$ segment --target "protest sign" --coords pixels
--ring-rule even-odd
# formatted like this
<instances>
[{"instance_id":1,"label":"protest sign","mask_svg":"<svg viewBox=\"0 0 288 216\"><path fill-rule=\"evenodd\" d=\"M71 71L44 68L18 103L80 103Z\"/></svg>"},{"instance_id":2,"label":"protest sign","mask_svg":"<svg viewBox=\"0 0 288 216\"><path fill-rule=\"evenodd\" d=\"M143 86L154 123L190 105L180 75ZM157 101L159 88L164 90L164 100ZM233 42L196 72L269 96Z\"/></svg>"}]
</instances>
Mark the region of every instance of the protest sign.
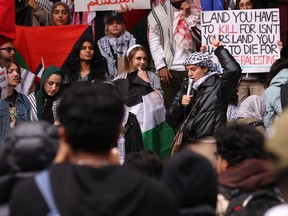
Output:
<instances>
[{"instance_id":1,"label":"protest sign","mask_svg":"<svg viewBox=\"0 0 288 216\"><path fill-rule=\"evenodd\" d=\"M85 11L106 11L117 10L119 9L121 4L123 5L127 4L127 6L131 9L149 9L151 8L151 4L150 0L74 0L75 10L76 12Z\"/></svg>"},{"instance_id":2,"label":"protest sign","mask_svg":"<svg viewBox=\"0 0 288 216\"><path fill-rule=\"evenodd\" d=\"M241 10L211 11L202 12L201 18L202 32L202 45L206 45L208 54L214 56L214 61L218 62L212 47L210 37L213 36L223 43L224 47L233 55L242 68L244 73L251 73L268 72L271 66L276 59L280 58L280 51L276 42L280 40L280 26L279 9L273 9Z\"/></svg>"},{"instance_id":3,"label":"protest sign","mask_svg":"<svg viewBox=\"0 0 288 216\"><path fill-rule=\"evenodd\" d=\"M0 98L1 100L7 97L7 89L8 85L7 80L6 69L5 67L3 68L0 67Z\"/></svg>"}]
</instances>

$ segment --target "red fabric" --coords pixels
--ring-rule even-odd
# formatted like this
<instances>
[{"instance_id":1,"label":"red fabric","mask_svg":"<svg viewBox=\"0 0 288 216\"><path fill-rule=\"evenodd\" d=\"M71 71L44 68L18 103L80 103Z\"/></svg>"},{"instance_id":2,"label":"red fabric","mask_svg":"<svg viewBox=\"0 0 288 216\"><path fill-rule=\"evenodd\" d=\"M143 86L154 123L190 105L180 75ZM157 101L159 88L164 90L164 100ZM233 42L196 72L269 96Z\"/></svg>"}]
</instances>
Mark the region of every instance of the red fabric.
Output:
<instances>
[{"instance_id":1,"label":"red fabric","mask_svg":"<svg viewBox=\"0 0 288 216\"><path fill-rule=\"evenodd\" d=\"M21 55L32 72L35 72L41 61L42 56L46 66L53 65L61 67L64 62L68 56L76 42L81 36L88 27L88 25L64 25L66 26L28 27L20 26L16 26L16 36L14 44L20 54Z\"/></svg>"},{"instance_id":2,"label":"red fabric","mask_svg":"<svg viewBox=\"0 0 288 216\"><path fill-rule=\"evenodd\" d=\"M135 25L140 21L148 16L148 11L146 10L131 10L131 11L124 13L125 27L127 31L128 29L128 31Z\"/></svg>"},{"instance_id":3,"label":"red fabric","mask_svg":"<svg viewBox=\"0 0 288 216\"><path fill-rule=\"evenodd\" d=\"M5 43L14 39L15 37L15 1L13 0L0 0L0 46Z\"/></svg>"}]
</instances>

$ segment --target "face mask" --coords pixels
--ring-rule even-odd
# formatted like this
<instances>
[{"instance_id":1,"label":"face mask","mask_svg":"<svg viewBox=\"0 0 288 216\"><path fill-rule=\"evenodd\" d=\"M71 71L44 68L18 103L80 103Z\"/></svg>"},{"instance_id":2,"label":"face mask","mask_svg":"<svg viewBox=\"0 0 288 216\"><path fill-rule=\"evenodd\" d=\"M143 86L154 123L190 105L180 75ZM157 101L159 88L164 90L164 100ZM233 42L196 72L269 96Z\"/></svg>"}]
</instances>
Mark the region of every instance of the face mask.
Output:
<instances>
[{"instance_id":1,"label":"face mask","mask_svg":"<svg viewBox=\"0 0 288 216\"><path fill-rule=\"evenodd\" d=\"M185 0L181 0L183 1L173 2L171 1L172 6L177 9L180 9L183 2L185 2Z\"/></svg>"}]
</instances>

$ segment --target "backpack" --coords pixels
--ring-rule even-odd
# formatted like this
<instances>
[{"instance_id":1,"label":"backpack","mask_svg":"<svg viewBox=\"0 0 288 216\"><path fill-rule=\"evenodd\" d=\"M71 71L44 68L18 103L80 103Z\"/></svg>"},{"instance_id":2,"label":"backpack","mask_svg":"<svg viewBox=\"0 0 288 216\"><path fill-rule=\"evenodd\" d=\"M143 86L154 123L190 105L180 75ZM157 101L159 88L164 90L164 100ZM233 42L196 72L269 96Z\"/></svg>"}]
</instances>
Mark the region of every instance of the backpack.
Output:
<instances>
[{"instance_id":1,"label":"backpack","mask_svg":"<svg viewBox=\"0 0 288 216\"><path fill-rule=\"evenodd\" d=\"M268 189L263 189L255 191L256 192L247 193L241 192L237 189L224 189L226 190L225 194L223 194L226 198L230 200L229 204L225 213L225 216L261 216L270 208L274 206L279 204L284 203L284 201L281 197L279 192L277 192L275 188L266 188ZM227 197L227 190L228 192L230 197L231 198Z\"/></svg>"},{"instance_id":2,"label":"backpack","mask_svg":"<svg viewBox=\"0 0 288 216\"><path fill-rule=\"evenodd\" d=\"M280 96L282 109L284 109L288 104L288 81L287 83L282 85L280 89Z\"/></svg>"}]
</instances>

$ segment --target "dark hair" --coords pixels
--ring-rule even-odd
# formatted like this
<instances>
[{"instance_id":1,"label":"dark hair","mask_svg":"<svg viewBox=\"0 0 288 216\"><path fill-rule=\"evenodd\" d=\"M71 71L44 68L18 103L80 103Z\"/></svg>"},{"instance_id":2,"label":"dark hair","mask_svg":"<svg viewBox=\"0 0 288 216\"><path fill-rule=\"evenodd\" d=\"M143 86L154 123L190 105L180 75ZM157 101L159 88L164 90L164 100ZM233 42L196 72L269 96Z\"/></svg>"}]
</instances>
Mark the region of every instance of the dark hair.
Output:
<instances>
[{"instance_id":1,"label":"dark hair","mask_svg":"<svg viewBox=\"0 0 288 216\"><path fill-rule=\"evenodd\" d=\"M81 50L84 43L85 42L89 42L93 45L94 55L90 63L90 72L88 76L88 81L91 81L95 79L98 80L105 80L105 75L107 72L105 65L106 65L106 61L104 62L99 50L97 46L95 46L95 45L91 39L85 38L80 38L76 43L70 55L70 58L63 64L66 66L62 67L62 69L65 74L65 82L71 83L76 82L78 81L80 74L79 76L80 68L80 63L79 54Z\"/></svg>"},{"instance_id":2,"label":"dark hair","mask_svg":"<svg viewBox=\"0 0 288 216\"><path fill-rule=\"evenodd\" d=\"M250 0L251 4L252 2L253 8L254 9L260 9L261 7L259 2L257 1L259 0ZM236 0L235 7L234 9L237 10L239 10L239 4L241 0Z\"/></svg>"},{"instance_id":3,"label":"dark hair","mask_svg":"<svg viewBox=\"0 0 288 216\"><path fill-rule=\"evenodd\" d=\"M138 47L134 47L128 54L128 57L126 53L125 55L124 60L124 69L125 71L129 71L132 61L133 58L139 50L143 51L145 53L146 57L146 58L148 58L148 55L146 50L145 48L141 46L136 46ZM147 64L148 63L148 59L147 60Z\"/></svg>"},{"instance_id":4,"label":"dark hair","mask_svg":"<svg viewBox=\"0 0 288 216\"><path fill-rule=\"evenodd\" d=\"M59 1L55 2L52 6L51 10L50 19L51 25L55 25L53 21L53 13L55 9L58 5L62 5L67 10L68 14L68 23L66 25L72 24L71 23L71 12L69 7L66 3Z\"/></svg>"},{"instance_id":5,"label":"dark hair","mask_svg":"<svg viewBox=\"0 0 288 216\"><path fill-rule=\"evenodd\" d=\"M10 60L9 59L5 59L4 62L4 67L6 67L7 71L8 74L8 67L9 69L11 65L14 64L16 65L19 72L18 75L19 73L19 84L21 81L21 69L18 63Z\"/></svg>"},{"instance_id":6,"label":"dark hair","mask_svg":"<svg viewBox=\"0 0 288 216\"><path fill-rule=\"evenodd\" d=\"M60 123L64 126L69 144L74 151L84 151L94 153L107 153L112 148L116 146L124 113L124 106L122 97L118 89L114 85L107 83L96 83L92 84L87 82L77 82L65 90L58 109L58 112Z\"/></svg>"},{"instance_id":7,"label":"dark hair","mask_svg":"<svg viewBox=\"0 0 288 216\"><path fill-rule=\"evenodd\" d=\"M268 76L265 82L264 83L264 88L268 88L272 79L283 69L287 68L288 70L288 59L284 58L279 58L281 59L278 59L271 65L270 70L268 74Z\"/></svg>"},{"instance_id":8,"label":"dark hair","mask_svg":"<svg viewBox=\"0 0 288 216\"><path fill-rule=\"evenodd\" d=\"M252 158L265 159L268 157L268 153L264 149L264 136L257 130L251 125L241 124L233 122L227 126L221 126L215 134L216 143L217 147L217 152L220 156L228 161L229 167L233 166L241 162L246 159Z\"/></svg>"},{"instance_id":9,"label":"dark hair","mask_svg":"<svg viewBox=\"0 0 288 216\"><path fill-rule=\"evenodd\" d=\"M174 195L180 208L184 208L199 207L205 205L207 205L215 211L217 199L217 178L216 173L211 164L205 157L194 152L190 151L181 151L172 157L165 163L163 172L162 176L162 180L164 183ZM198 214L201 215L206 215L204 214Z\"/></svg>"},{"instance_id":10,"label":"dark hair","mask_svg":"<svg viewBox=\"0 0 288 216\"><path fill-rule=\"evenodd\" d=\"M155 152L142 150L144 151L132 152L126 155L125 160L123 165L138 171L146 176L153 177L157 178L158 180L160 178L163 170L163 164L161 158Z\"/></svg>"}]
</instances>

